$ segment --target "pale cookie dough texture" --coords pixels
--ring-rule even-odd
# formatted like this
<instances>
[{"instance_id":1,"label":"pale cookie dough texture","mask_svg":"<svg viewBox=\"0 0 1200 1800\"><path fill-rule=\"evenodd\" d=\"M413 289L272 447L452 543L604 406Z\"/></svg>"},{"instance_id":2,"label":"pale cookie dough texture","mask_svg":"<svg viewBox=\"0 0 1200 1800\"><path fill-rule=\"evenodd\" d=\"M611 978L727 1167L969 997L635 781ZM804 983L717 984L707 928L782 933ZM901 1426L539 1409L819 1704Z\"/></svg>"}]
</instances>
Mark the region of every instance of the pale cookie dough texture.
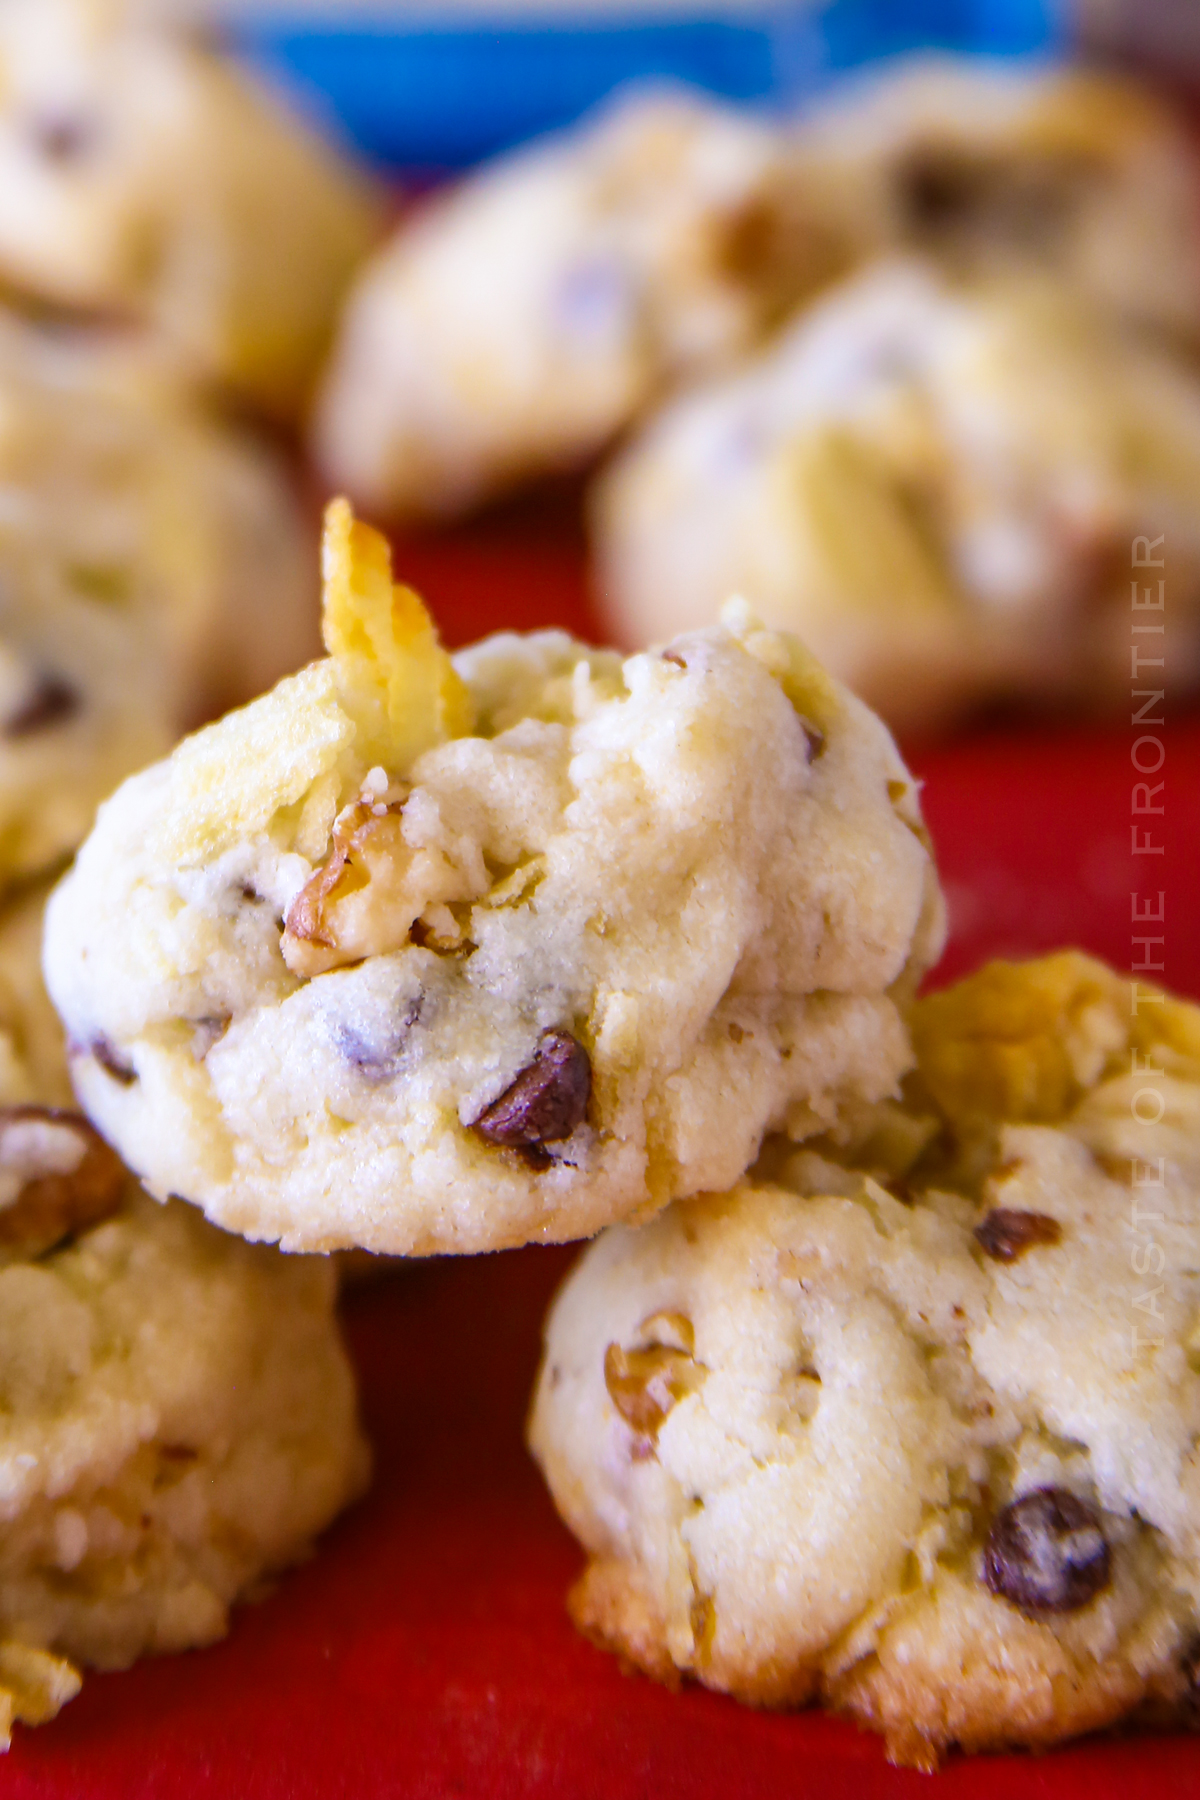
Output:
<instances>
[{"instance_id":1,"label":"pale cookie dough texture","mask_svg":"<svg viewBox=\"0 0 1200 1800\"><path fill-rule=\"evenodd\" d=\"M618 458L595 492L593 521L602 603L617 639L634 646L709 622L730 591L740 592L772 625L797 631L829 668L901 730L937 727L971 705L996 696L1111 704L1129 697L1131 620L1161 626L1165 543L1171 558L1173 620L1170 683L1182 689L1200 680L1200 382L1187 359L1104 314L1078 293L1032 276L949 277L933 264L904 260L863 271L797 318L753 363L672 401Z\"/></svg>"},{"instance_id":2,"label":"pale cookie dough texture","mask_svg":"<svg viewBox=\"0 0 1200 1800\"><path fill-rule=\"evenodd\" d=\"M369 1456L357 1424L353 1376L333 1319L335 1270L324 1259L290 1259L222 1234L178 1201L163 1208L143 1194L79 1114L5 1105L0 1112L0 1740L6 1746L13 1718L40 1724L79 1690L78 1665L120 1669L142 1655L205 1645L224 1635L232 1602L307 1552L314 1537L365 1485Z\"/></svg>"},{"instance_id":3,"label":"pale cookie dough texture","mask_svg":"<svg viewBox=\"0 0 1200 1800\"><path fill-rule=\"evenodd\" d=\"M791 134L792 184L803 194L812 232L822 220L847 265L890 251L918 250L961 272L1006 273L1022 268L1060 277L1094 300L1143 325L1194 341L1200 326L1200 185L1194 141L1185 121L1157 93L1134 81L1079 67L1027 66L1013 61L921 56L895 63L841 85L798 120Z\"/></svg>"},{"instance_id":4,"label":"pale cookie dough texture","mask_svg":"<svg viewBox=\"0 0 1200 1800\"><path fill-rule=\"evenodd\" d=\"M766 123L684 90L632 90L571 131L499 160L418 209L368 266L349 300L317 413L314 448L327 473L366 505L386 513L454 513L520 481L585 463L668 386L743 349L824 270L822 252L795 212L779 139Z\"/></svg>"},{"instance_id":5,"label":"pale cookie dough texture","mask_svg":"<svg viewBox=\"0 0 1200 1800\"><path fill-rule=\"evenodd\" d=\"M750 1178L728 1193L677 1204L640 1230L613 1228L586 1251L552 1307L530 1438L560 1511L590 1556L570 1605L583 1630L654 1676L687 1676L756 1704L795 1705L816 1697L885 1733L893 1760L932 1768L947 1747L1040 1746L1126 1718L1175 1719L1194 1713L1200 1616L1200 1279L1200 1008L1155 994L1131 1017L1131 982L1073 951L1030 964L998 964L914 1009L919 1064L901 1105L870 1107L810 1148L773 1143Z\"/></svg>"},{"instance_id":6,"label":"pale cookie dough texture","mask_svg":"<svg viewBox=\"0 0 1200 1800\"><path fill-rule=\"evenodd\" d=\"M901 1009L941 945L941 904L913 783L879 721L829 680L801 647L733 609L726 625L626 661L554 633L495 636L450 660L414 594L391 583L387 546L337 501L327 515L325 633L331 655L185 744L114 794L48 910L45 969L72 1045L74 1081L84 1107L156 1194L188 1197L229 1228L293 1248L463 1252L579 1236L739 1176L768 1128L821 1131L851 1102L888 1095L911 1060Z\"/></svg>"},{"instance_id":7,"label":"pale cookie dough texture","mask_svg":"<svg viewBox=\"0 0 1200 1800\"><path fill-rule=\"evenodd\" d=\"M293 418L302 409L330 335L341 294L380 226L379 204L366 182L301 123L239 72L178 34L138 19L138 9L116 0L9 0L0 10L0 281L21 300L131 322L160 343L195 377L214 381L274 414Z\"/></svg>"},{"instance_id":8,"label":"pale cookie dough texture","mask_svg":"<svg viewBox=\"0 0 1200 1800\"><path fill-rule=\"evenodd\" d=\"M283 462L255 433L214 417L136 333L34 326L0 315L0 572L6 588L30 589L37 608L52 612L59 601L112 621L106 629L131 639L128 690L132 705L165 714L178 731L248 698L308 659L319 648L318 605L309 530ZM153 678L138 677L138 658L157 664Z\"/></svg>"}]
</instances>

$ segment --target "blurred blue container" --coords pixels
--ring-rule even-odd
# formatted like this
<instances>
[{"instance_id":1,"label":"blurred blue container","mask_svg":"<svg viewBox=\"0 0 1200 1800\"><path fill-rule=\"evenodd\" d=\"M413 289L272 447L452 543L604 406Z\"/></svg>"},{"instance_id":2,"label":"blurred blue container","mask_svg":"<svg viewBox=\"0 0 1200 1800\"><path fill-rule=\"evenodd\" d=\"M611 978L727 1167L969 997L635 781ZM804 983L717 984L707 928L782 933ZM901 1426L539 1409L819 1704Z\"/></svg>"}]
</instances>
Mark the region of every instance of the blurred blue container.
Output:
<instances>
[{"instance_id":1,"label":"blurred blue container","mask_svg":"<svg viewBox=\"0 0 1200 1800\"><path fill-rule=\"evenodd\" d=\"M519 12L491 14L394 10L373 16L341 10L341 24L273 9L269 19L234 29L234 44L249 60L382 165L411 168L459 168L541 131L567 124L625 80L651 76L684 80L734 100L786 104L817 88L830 76L884 56L926 47L1009 56L1051 51L1060 40L1059 0L825 0L825 4L715 7L691 15L645 5L609 16L585 9L532 20Z\"/></svg>"}]
</instances>

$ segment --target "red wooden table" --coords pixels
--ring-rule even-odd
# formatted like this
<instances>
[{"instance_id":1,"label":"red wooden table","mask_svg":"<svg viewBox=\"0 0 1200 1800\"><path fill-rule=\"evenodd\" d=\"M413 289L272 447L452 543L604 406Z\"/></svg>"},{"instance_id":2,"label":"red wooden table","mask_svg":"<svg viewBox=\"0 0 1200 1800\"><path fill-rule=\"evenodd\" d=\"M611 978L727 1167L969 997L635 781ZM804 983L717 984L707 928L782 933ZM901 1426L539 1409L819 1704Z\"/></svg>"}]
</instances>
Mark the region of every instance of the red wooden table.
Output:
<instances>
[{"instance_id":1,"label":"red wooden table","mask_svg":"<svg viewBox=\"0 0 1200 1800\"><path fill-rule=\"evenodd\" d=\"M1200 1792L1200 1740L1178 1737L1093 1740L1040 1758L953 1759L936 1779L888 1768L876 1739L822 1715L760 1716L697 1688L673 1695L620 1669L572 1633L561 1602L580 1561L520 1444L544 1307L573 1252L540 1250L416 1264L352 1295L345 1310L378 1461L372 1494L330 1533L319 1556L263 1603L241 1611L228 1642L202 1653L148 1662L122 1676L95 1676L54 1725L17 1736L0 1769L0 1797L75 1800L308 1800L312 1797L570 1796L572 1800L736 1800L749 1795L869 1800L945 1794L947 1800L1156 1800ZM1166 751L1162 857L1130 856L1131 728L1127 725L980 729L944 747L912 749L949 896L953 934L943 973L957 975L988 954L1036 952L1073 942L1128 968L1133 931L1164 933L1168 984L1200 997L1200 939L1191 922L1200 901L1200 716L1180 714L1159 733ZM452 644L503 625L565 624L592 635L577 528L568 506L505 514L441 539L414 540L399 547L401 571L427 594ZM1130 925L1130 892L1167 894L1163 927Z\"/></svg>"}]
</instances>

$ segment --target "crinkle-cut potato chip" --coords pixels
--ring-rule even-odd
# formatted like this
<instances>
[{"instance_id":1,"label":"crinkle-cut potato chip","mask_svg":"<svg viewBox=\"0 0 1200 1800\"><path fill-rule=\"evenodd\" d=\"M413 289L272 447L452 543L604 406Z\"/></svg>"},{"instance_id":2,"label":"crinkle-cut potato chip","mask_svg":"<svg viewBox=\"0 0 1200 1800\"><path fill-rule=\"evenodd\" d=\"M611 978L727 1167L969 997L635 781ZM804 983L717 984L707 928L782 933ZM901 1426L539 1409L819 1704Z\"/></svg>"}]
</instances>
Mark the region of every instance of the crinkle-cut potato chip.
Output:
<instances>
[{"instance_id":1,"label":"crinkle-cut potato chip","mask_svg":"<svg viewBox=\"0 0 1200 1800\"><path fill-rule=\"evenodd\" d=\"M326 659L186 743L115 793L49 910L45 969L71 1038L73 1079L86 1107L156 1193L185 1195L229 1228L296 1248L415 1253L479 1250L580 1235L738 1176L773 1123L804 1134L829 1128L843 1107L892 1094L910 1058L903 1013L942 941L942 909L915 786L880 722L821 672L805 650L734 603L722 625L626 661L557 633L501 634L449 658L417 596L393 583L386 543L337 500L328 509L324 548Z\"/></svg>"},{"instance_id":2,"label":"crinkle-cut potato chip","mask_svg":"<svg viewBox=\"0 0 1200 1800\"><path fill-rule=\"evenodd\" d=\"M468 735L472 724L472 706L468 689L440 644L433 622L416 592L392 580L390 551L385 539L365 523L355 520L348 501L336 498L327 509L322 551L324 585L323 635L326 647L340 669L343 691L359 697L378 691L383 718L374 728L373 741L390 767L405 768L421 751L446 738Z\"/></svg>"}]
</instances>

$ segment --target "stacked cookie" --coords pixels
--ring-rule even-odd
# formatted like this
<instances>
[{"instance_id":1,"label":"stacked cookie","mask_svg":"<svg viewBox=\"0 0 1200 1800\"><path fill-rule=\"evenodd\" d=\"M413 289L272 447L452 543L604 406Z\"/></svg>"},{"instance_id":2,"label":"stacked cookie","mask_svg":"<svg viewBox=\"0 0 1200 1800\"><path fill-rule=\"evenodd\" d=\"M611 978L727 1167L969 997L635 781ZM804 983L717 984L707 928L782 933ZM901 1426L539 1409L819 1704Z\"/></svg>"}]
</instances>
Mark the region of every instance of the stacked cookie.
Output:
<instances>
[{"instance_id":1,"label":"stacked cookie","mask_svg":"<svg viewBox=\"0 0 1200 1800\"><path fill-rule=\"evenodd\" d=\"M623 660L555 633L498 636L449 658L415 594L393 584L386 543L336 501L326 517L324 659L193 738L118 789L49 906L44 962L86 1111L155 1195L184 1195L225 1228L302 1250L475 1251L600 1233L554 1304L531 1422L531 1446L590 1563L571 1601L581 1628L653 1676L694 1678L761 1705L825 1700L884 1730L895 1759L932 1767L945 1748L1041 1744L1127 1716L1177 1716L1189 1705L1200 1608L1200 1415L1194 1251L1200 1220L1200 1010L1162 998L1131 1016L1128 983L1078 954L992 968L931 1000L914 996L943 939L936 877L912 782L882 725L791 640L732 605L719 625ZM1148 1177L1159 1185L1160 1245L1147 1315L1129 1294L1130 1211ZM1157 1118L1136 1096L1153 1080Z\"/></svg>"}]
</instances>

